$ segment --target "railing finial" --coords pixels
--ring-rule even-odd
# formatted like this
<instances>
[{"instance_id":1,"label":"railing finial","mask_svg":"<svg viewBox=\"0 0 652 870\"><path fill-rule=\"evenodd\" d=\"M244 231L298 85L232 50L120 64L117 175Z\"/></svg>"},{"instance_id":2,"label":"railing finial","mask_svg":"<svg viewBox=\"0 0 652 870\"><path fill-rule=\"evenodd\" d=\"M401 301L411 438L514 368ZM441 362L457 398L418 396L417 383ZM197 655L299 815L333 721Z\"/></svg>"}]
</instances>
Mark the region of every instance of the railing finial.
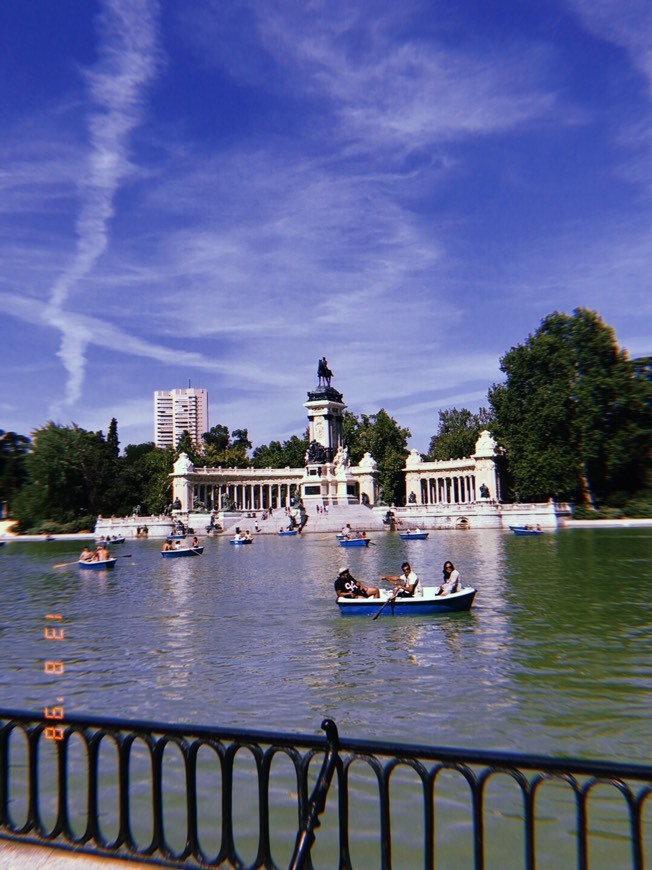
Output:
<instances>
[{"instance_id":1,"label":"railing finial","mask_svg":"<svg viewBox=\"0 0 652 870\"><path fill-rule=\"evenodd\" d=\"M322 721L320 728L325 732L329 744L332 749L337 749L339 746L339 735L337 726L334 720L327 718Z\"/></svg>"}]
</instances>

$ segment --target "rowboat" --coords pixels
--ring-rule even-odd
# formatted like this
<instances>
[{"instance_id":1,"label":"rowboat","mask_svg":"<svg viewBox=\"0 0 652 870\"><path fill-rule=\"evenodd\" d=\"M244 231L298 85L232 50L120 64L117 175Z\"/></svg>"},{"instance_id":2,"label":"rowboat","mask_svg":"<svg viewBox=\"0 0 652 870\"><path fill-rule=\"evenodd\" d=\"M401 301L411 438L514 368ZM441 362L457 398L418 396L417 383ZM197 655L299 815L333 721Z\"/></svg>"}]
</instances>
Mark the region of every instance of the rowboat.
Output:
<instances>
[{"instance_id":1,"label":"rowboat","mask_svg":"<svg viewBox=\"0 0 652 870\"><path fill-rule=\"evenodd\" d=\"M185 533L175 533L173 534L169 534L167 535L167 539L168 541L177 540L182 540L186 537Z\"/></svg>"},{"instance_id":2,"label":"rowboat","mask_svg":"<svg viewBox=\"0 0 652 870\"><path fill-rule=\"evenodd\" d=\"M98 539L97 543L98 547L101 544L109 545L114 544L120 544L125 543L127 537L123 536L115 536L107 538L102 538Z\"/></svg>"},{"instance_id":3,"label":"rowboat","mask_svg":"<svg viewBox=\"0 0 652 870\"><path fill-rule=\"evenodd\" d=\"M390 590L382 590L380 599L366 598L351 599L339 597L337 601L341 614L346 615L369 616L377 616L382 609L382 616L427 616L466 611L470 610L477 589L469 587L455 593L437 596L435 592L440 587L423 587L423 596L417 596L410 598L394 597L394 592Z\"/></svg>"},{"instance_id":4,"label":"rowboat","mask_svg":"<svg viewBox=\"0 0 652 870\"><path fill-rule=\"evenodd\" d=\"M238 539L232 538L229 543L235 545L244 545L253 543L253 538L242 538Z\"/></svg>"},{"instance_id":5,"label":"rowboat","mask_svg":"<svg viewBox=\"0 0 652 870\"><path fill-rule=\"evenodd\" d=\"M543 531L540 529L533 528L526 526L509 526L516 536L531 536L542 535Z\"/></svg>"},{"instance_id":6,"label":"rowboat","mask_svg":"<svg viewBox=\"0 0 652 870\"><path fill-rule=\"evenodd\" d=\"M200 555L203 553L204 547L202 546L191 548L177 548L169 550L162 550L161 555L165 558L186 557Z\"/></svg>"},{"instance_id":7,"label":"rowboat","mask_svg":"<svg viewBox=\"0 0 652 870\"><path fill-rule=\"evenodd\" d=\"M341 547L367 547L370 542L368 538L342 538L338 540Z\"/></svg>"},{"instance_id":8,"label":"rowboat","mask_svg":"<svg viewBox=\"0 0 652 870\"><path fill-rule=\"evenodd\" d=\"M115 566L117 559L115 558L109 558L109 559L94 561L90 561L78 560L78 566L83 569L88 570L112 570Z\"/></svg>"},{"instance_id":9,"label":"rowboat","mask_svg":"<svg viewBox=\"0 0 652 870\"><path fill-rule=\"evenodd\" d=\"M292 536L297 535L297 531L298 530L295 529L291 530L284 530L286 531L280 530L278 533L279 536Z\"/></svg>"},{"instance_id":10,"label":"rowboat","mask_svg":"<svg viewBox=\"0 0 652 870\"><path fill-rule=\"evenodd\" d=\"M413 531L407 530L407 531L399 533L400 538L404 540L424 540L428 538L429 533L420 531Z\"/></svg>"}]
</instances>

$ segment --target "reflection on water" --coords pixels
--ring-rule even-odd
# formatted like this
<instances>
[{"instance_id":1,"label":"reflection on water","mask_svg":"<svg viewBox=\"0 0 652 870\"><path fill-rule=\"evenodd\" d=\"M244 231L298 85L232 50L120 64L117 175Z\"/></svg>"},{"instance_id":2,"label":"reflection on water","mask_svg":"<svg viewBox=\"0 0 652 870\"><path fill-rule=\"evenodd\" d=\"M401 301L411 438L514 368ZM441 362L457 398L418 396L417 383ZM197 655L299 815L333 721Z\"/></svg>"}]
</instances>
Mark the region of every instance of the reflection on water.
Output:
<instances>
[{"instance_id":1,"label":"reflection on water","mask_svg":"<svg viewBox=\"0 0 652 870\"><path fill-rule=\"evenodd\" d=\"M162 561L158 542L132 541L124 546L115 571L101 574L51 566L75 558L77 547L64 544L8 544L0 554L0 574L4 594L0 630L4 667L0 679L0 705L38 710L62 695L68 712L314 732L325 715L335 718L343 734L449 745L649 761L649 718L652 663L649 636L652 613L649 582L650 534L644 530L572 530L527 539L493 531L434 532L427 541L405 542L393 534L375 536L369 549L343 551L332 536L260 537L249 548L230 548L227 539L207 539L203 557ZM479 591L472 612L431 618L341 618L334 604L333 578L343 563L360 579L375 581L381 573L396 572L406 556L428 586L439 582L443 563L448 557ZM59 649L66 671L58 676L44 673L44 660L53 654L42 634L47 612L61 613L67 634Z\"/></svg>"}]
</instances>

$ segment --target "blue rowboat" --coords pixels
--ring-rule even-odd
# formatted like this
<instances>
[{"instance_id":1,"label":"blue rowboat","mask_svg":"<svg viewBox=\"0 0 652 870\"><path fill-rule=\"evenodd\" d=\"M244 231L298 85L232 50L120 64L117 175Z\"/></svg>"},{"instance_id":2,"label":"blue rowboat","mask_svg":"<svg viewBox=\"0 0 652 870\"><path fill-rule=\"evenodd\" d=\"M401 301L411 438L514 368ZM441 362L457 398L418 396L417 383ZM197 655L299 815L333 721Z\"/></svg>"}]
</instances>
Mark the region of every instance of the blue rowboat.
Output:
<instances>
[{"instance_id":1,"label":"blue rowboat","mask_svg":"<svg viewBox=\"0 0 652 870\"><path fill-rule=\"evenodd\" d=\"M96 545L105 544L103 545L120 544L125 543L127 537L123 536L115 536L107 538L99 538Z\"/></svg>"},{"instance_id":2,"label":"blue rowboat","mask_svg":"<svg viewBox=\"0 0 652 870\"><path fill-rule=\"evenodd\" d=\"M280 530L278 533L279 536L292 536L297 535L297 530L295 529L293 530L284 530L286 531Z\"/></svg>"},{"instance_id":3,"label":"blue rowboat","mask_svg":"<svg viewBox=\"0 0 652 870\"><path fill-rule=\"evenodd\" d=\"M428 616L467 611L471 608L476 592L475 588L464 588L459 592L438 597L434 592L440 587L424 587L422 596L418 596L411 598L393 598L393 591L382 590L380 599L370 598L349 599L340 597L336 600L342 615L371 616L377 616L382 609L382 616Z\"/></svg>"},{"instance_id":4,"label":"blue rowboat","mask_svg":"<svg viewBox=\"0 0 652 870\"><path fill-rule=\"evenodd\" d=\"M198 547L190 548L181 548L161 551L161 555L165 558L185 557L201 555L204 549L203 545Z\"/></svg>"},{"instance_id":5,"label":"blue rowboat","mask_svg":"<svg viewBox=\"0 0 652 870\"><path fill-rule=\"evenodd\" d=\"M178 534L171 534L167 535L167 539L168 541L175 540L182 540L186 538L186 537L185 533L182 533Z\"/></svg>"},{"instance_id":6,"label":"blue rowboat","mask_svg":"<svg viewBox=\"0 0 652 870\"><path fill-rule=\"evenodd\" d=\"M543 531L541 529L529 528L525 526L509 526L516 536L531 536L542 535Z\"/></svg>"},{"instance_id":7,"label":"blue rowboat","mask_svg":"<svg viewBox=\"0 0 652 870\"><path fill-rule=\"evenodd\" d=\"M230 544L237 545L253 544L253 538L242 538L238 540L234 539L230 539Z\"/></svg>"},{"instance_id":8,"label":"blue rowboat","mask_svg":"<svg viewBox=\"0 0 652 870\"><path fill-rule=\"evenodd\" d=\"M95 561L88 561L78 560L78 566L83 569L88 570L112 570L115 566L117 559L115 558L108 558L110 559Z\"/></svg>"},{"instance_id":9,"label":"blue rowboat","mask_svg":"<svg viewBox=\"0 0 652 870\"><path fill-rule=\"evenodd\" d=\"M424 540L428 538L429 532L415 532L407 531L399 533L400 538L404 540Z\"/></svg>"},{"instance_id":10,"label":"blue rowboat","mask_svg":"<svg viewBox=\"0 0 652 870\"><path fill-rule=\"evenodd\" d=\"M342 538L338 540L341 547L367 547L370 542L368 538Z\"/></svg>"}]
</instances>

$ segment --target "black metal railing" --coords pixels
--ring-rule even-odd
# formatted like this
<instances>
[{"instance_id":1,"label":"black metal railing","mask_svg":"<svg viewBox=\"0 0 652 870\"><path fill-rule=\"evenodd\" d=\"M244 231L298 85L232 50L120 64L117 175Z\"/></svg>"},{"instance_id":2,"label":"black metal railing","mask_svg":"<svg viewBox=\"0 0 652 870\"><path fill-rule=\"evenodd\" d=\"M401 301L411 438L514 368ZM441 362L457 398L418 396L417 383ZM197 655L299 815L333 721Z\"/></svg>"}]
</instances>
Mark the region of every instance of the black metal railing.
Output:
<instances>
[{"instance_id":1,"label":"black metal railing","mask_svg":"<svg viewBox=\"0 0 652 870\"><path fill-rule=\"evenodd\" d=\"M315 863L327 867L528 867L631 867L641 870L652 851L652 766L449 749L340 738L333 720L322 722L323 737L73 716L58 721L18 711L0 711L0 837L174 867L309 868Z\"/></svg>"}]
</instances>

